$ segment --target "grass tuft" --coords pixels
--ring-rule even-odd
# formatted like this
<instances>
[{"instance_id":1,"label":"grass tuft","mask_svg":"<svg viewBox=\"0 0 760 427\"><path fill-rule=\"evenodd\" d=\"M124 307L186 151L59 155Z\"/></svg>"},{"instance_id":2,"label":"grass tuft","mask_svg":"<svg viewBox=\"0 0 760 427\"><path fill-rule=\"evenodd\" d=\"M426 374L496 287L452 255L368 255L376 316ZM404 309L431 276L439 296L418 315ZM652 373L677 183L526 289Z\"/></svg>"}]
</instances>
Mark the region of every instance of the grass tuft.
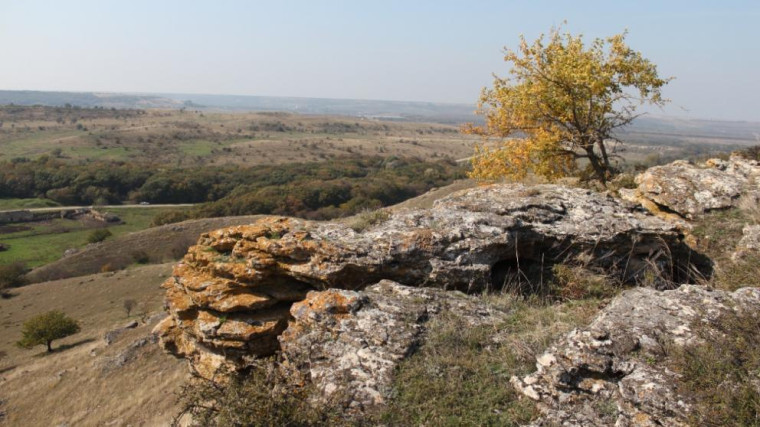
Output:
<instances>
[{"instance_id":1,"label":"grass tuft","mask_svg":"<svg viewBox=\"0 0 760 427\"><path fill-rule=\"evenodd\" d=\"M361 232L366 230L375 225L385 222L391 215L385 210L379 209L377 210L366 210L355 216L349 223L350 228L357 232Z\"/></svg>"}]
</instances>

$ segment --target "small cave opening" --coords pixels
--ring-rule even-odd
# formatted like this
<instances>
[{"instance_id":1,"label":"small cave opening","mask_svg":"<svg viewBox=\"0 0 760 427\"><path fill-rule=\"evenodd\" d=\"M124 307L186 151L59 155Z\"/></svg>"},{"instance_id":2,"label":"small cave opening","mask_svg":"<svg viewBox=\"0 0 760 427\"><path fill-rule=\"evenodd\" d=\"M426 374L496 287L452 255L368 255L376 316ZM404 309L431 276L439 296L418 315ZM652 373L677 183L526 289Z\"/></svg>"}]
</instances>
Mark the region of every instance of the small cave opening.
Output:
<instances>
[{"instance_id":1,"label":"small cave opening","mask_svg":"<svg viewBox=\"0 0 760 427\"><path fill-rule=\"evenodd\" d=\"M492 265L491 269L490 286L492 291L509 293L526 297L533 295L542 295L548 293L551 276L551 264L546 264L543 259L521 258L514 257L510 258L502 259Z\"/></svg>"}]
</instances>

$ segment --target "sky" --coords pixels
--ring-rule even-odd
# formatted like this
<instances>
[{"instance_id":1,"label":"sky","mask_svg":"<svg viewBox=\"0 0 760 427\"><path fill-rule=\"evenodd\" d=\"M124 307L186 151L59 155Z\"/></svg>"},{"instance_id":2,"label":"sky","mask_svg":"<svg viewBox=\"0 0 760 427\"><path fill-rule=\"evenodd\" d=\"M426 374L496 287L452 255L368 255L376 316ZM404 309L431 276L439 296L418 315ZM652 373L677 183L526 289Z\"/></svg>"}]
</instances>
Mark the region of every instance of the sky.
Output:
<instances>
[{"instance_id":1,"label":"sky","mask_svg":"<svg viewBox=\"0 0 760 427\"><path fill-rule=\"evenodd\" d=\"M175 1L171 0L83 1L0 0L0 89L150 93L190 93L475 103L482 87L492 84L494 73L506 77L509 67L503 60L503 47L516 48L522 33L529 41L566 21L565 29L590 39L612 35L628 29L628 44L658 65L659 75L676 77L663 92L673 102L658 114L695 118L760 121L760 1L685 1L675 0L663 1L535 1L361 0Z\"/></svg>"}]
</instances>

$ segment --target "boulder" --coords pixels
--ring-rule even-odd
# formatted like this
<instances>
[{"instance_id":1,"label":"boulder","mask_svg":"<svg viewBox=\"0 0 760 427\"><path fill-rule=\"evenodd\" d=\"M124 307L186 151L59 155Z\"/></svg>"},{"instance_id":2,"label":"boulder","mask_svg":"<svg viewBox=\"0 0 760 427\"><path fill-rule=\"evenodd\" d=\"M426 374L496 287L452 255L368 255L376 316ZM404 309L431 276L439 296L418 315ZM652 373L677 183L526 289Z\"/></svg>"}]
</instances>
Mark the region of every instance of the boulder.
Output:
<instances>
[{"instance_id":1,"label":"boulder","mask_svg":"<svg viewBox=\"0 0 760 427\"><path fill-rule=\"evenodd\" d=\"M446 313L464 319L467 325L474 328L497 324L506 318L506 313L486 306L483 301L459 292L445 291L440 289L407 287L391 281L384 280L361 291L335 289L309 292L304 300L294 304L291 309L292 318L288 327L279 338L282 350L282 361L280 365L291 385L312 384L317 392L314 397L319 405L327 404L345 408L344 415L360 414L385 403L390 395L394 371L399 363L420 344L427 321L440 313Z\"/></svg>"},{"instance_id":2,"label":"boulder","mask_svg":"<svg viewBox=\"0 0 760 427\"><path fill-rule=\"evenodd\" d=\"M693 403L678 387L679 375L668 368L669 348L697 343L705 336L722 333L718 323L723 315L735 313L757 313L760 308L760 288L744 288L731 293L713 290L701 286L685 285L675 290L659 291L648 288L637 288L624 292L605 308L587 328L573 331L537 358L536 372L523 378L512 377L512 384L525 396L537 402L543 416L534 425L641 426L686 425Z\"/></svg>"},{"instance_id":3,"label":"boulder","mask_svg":"<svg viewBox=\"0 0 760 427\"><path fill-rule=\"evenodd\" d=\"M107 346L116 341L123 333L138 326L138 321L131 321L119 328L108 331L104 334L104 340Z\"/></svg>"},{"instance_id":4,"label":"boulder","mask_svg":"<svg viewBox=\"0 0 760 427\"><path fill-rule=\"evenodd\" d=\"M235 368L248 367L254 358L275 353L282 345L278 339L292 318L291 305L305 299L309 292L330 289L359 290L386 278L406 286L452 289L470 292L503 287L506 282L520 292L534 292L546 282L553 263L582 263L590 268L600 268L624 282L636 282L644 276L659 278L652 283L661 289L688 279L694 262L709 276L709 263L690 250L675 226L611 197L581 189L549 185L528 187L516 184L486 186L460 191L437 201L432 208L399 210L358 232L341 222L318 222L282 217L265 217L250 225L226 228L202 235L164 284L169 316L155 328L164 348L175 355L188 358L200 374L211 378L222 364Z\"/></svg>"},{"instance_id":5,"label":"boulder","mask_svg":"<svg viewBox=\"0 0 760 427\"><path fill-rule=\"evenodd\" d=\"M654 213L666 218L679 218L692 219L699 215L713 210L734 207L743 193L760 191L757 179L760 175L760 163L754 160L748 160L734 155L729 160L711 159L703 164L697 165L681 160L666 165L653 167L638 175L634 180L639 186L634 190L624 189L619 191L623 198L641 204Z\"/></svg>"}]
</instances>

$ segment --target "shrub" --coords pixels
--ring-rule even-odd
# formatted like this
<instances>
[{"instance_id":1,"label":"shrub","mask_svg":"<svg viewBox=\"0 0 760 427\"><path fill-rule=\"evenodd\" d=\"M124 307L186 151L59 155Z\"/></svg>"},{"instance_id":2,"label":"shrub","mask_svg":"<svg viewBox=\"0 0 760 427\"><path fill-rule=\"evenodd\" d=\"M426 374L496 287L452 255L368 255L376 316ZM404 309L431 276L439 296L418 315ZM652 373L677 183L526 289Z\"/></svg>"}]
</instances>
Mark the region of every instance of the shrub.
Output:
<instances>
[{"instance_id":1,"label":"shrub","mask_svg":"<svg viewBox=\"0 0 760 427\"><path fill-rule=\"evenodd\" d=\"M139 250L132 252L131 256L135 263L140 264L146 264L150 262L150 257L148 253L143 250Z\"/></svg>"},{"instance_id":2,"label":"shrub","mask_svg":"<svg viewBox=\"0 0 760 427\"><path fill-rule=\"evenodd\" d=\"M760 161L760 145L756 145L758 146L754 146L746 148L737 152L738 155L744 158L751 160L756 160Z\"/></svg>"},{"instance_id":3,"label":"shrub","mask_svg":"<svg viewBox=\"0 0 760 427\"><path fill-rule=\"evenodd\" d=\"M87 241L90 243L98 243L103 241L109 237L113 235L106 227L101 229L97 229L92 231L88 236Z\"/></svg>"},{"instance_id":4,"label":"shrub","mask_svg":"<svg viewBox=\"0 0 760 427\"><path fill-rule=\"evenodd\" d=\"M338 425L340 420L330 408L322 407L317 408L310 405L307 398L310 387L301 387L296 389L277 387L285 382L273 359L262 359L250 372L232 375L230 380L224 384L196 376L193 381L182 387L178 395L181 411L174 419L173 425L180 425L184 414L190 414L197 425L210 426L293 426Z\"/></svg>"},{"instance_id":5,"label":"shrub","mask_svg":"<svg viewBox=\"0 0 760 427\"><path fill-rule=\"evenodd\" d=\"M151 226L158 226L162 225L175 223L183 221L189 219L189 215L182 211L173 210L175 211L169 211L163 212L158 214L152 219Z\"/></svg>"},{"instance_id":6,"label":"shrub","mask_svg":"<svg viewBox=\"0 0 760 427\"><path fill-rule=\"evenodd\" d=\"M53 340L60 339L74 334L80 331L80 327L74 319L68 317L62 311L54 310L49 312L36 316L26 321L22 327L22 339L16 344L23 348L31 348L37 345L46 345L48 353L52 351L51 345Z\"/></svg>"},{"instance_id":7,"label":"shrub","mask_svg":"<svg viewBox=\"0 0 760 427\"><path fill-rule=\"evenodd\" d=\"M16 262L6 265L0 266L0 297L5 298L9 297L8 288L23 285L25 281L24 275L27 270L27 268L25 264L21 262Z\"/></svg>"}]
</instances>

